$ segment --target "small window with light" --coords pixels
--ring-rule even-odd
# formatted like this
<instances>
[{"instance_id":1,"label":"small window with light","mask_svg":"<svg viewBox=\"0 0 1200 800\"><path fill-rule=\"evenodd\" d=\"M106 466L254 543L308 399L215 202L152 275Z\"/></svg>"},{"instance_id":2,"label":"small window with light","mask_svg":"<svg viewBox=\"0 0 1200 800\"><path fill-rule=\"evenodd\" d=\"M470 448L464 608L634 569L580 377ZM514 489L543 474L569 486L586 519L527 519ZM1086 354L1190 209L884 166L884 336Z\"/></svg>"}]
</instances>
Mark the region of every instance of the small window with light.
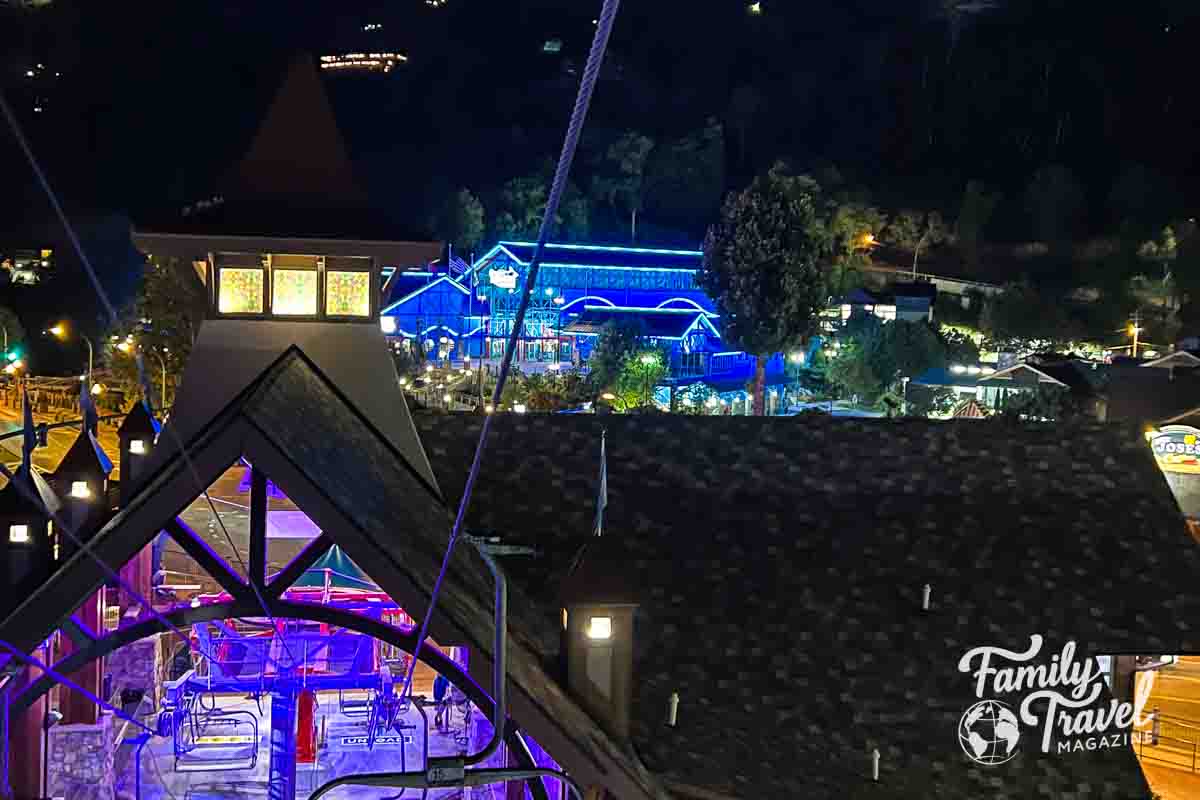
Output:
<instances>
[{"instance_id":1,"label":"small window with light","mask_svg":"<svg viewBox=\"0 0 1200 800\"><path fill-rule=\"evenodd\" d=\"M86 481L72 481L70 489L70 496L79 499L87 499L91 497L91 489Z\"/></svg>"},{"instance_id":2,"label":"small window with light","mask_svg":"<svg viewBox=\"0 0 1200 800\"><path fill-rule=\"evenodd\" d=\"M14 524L9 526L9 542L13 544L22 544L29 543L30 539L30 533L28 524Z\"/></svg>"},{"instance_id":3,"label":"small window with light","mask_svg":"<svg viewBox=\"0 0 1200 800\"><path fill-rule=\"evenodd\" d=\"M264 310L265 280L265 270L257 267L223 267L218 270L218 311L222 314L261 314Z\"/></svg>"},{"instance_id":4,"label":"small window with light","mask_svg":"<svg viewBox=\"0 0 1200 800\"><path fill-rule=\"evenodd\" d=\"M271 258L272 303L270 308L274 316L316 316L318 312L318 266L316 256L276 255Z\"/></svg>"},{"instance_id":5,"label":"small window with light","mask_svg":"<svg viewBox=\"0 0 1200 800\"><path fill-rule=\"evenodd\" d=\"M143 455L146 453L146 444L144 439L134 439L130 441L130 454Z\"/></svg>"},{"instance_id":6,"label":"small window with light","mask_svg":"<svg viewBox=\"0 0 1200 800\"><path fill-rule=\"evenodd\" d=\"M371 313L372 276L369 260L355 257L331 257L326 257L325 288L325 316L333 317L367 318Z\"/></svg>"},{"instance_id":7,"label":"small window with light","mask_svg":"<svg viewBox=\"0 0 1200 800\"><path fill-rule=\"evenodd\" d=\"M589 623L586 634L589 639L601 641L612 639L612 618L608 616L594 616L589 619Z\"/></svg>"}]
</instances>

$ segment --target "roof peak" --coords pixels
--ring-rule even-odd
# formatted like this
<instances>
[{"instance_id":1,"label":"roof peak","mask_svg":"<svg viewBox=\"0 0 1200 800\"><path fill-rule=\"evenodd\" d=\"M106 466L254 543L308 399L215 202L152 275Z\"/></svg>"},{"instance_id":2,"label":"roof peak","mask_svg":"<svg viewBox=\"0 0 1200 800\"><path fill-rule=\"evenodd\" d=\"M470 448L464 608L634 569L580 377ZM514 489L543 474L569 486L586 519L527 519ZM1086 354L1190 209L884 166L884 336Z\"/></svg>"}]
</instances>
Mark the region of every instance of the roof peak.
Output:
<instances>
[{"instance_id":1,"label":"roof peak","mask_svg":"<svg viewBox=\"0 0 1200 800\"><path fill-rule=\"evenodd\" d=\"M243 157L229 175L231 202L244 195L286 195L290 204L322 208L369 208L369 203L365 192L355 178L351 160L313 57L307 53L300 53L291 60L284 77ZM304 137L295 135L298 129L304 129Z\"/></svg>"}]
</instances>

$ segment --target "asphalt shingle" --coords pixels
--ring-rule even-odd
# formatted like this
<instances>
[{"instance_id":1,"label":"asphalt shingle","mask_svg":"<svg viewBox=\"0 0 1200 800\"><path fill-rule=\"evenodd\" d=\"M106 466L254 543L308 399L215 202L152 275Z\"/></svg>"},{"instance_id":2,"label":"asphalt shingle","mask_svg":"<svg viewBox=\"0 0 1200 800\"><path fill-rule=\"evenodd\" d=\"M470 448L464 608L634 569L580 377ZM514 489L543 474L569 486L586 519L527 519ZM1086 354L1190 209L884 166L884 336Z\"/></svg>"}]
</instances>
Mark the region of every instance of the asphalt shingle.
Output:
<instances>
[{"instance_id":1,"label":"asphalt shingle","mask_svg":"<svg viewBox=\"0 0 1200 800\"><path fill-rule=\"evenodd\" d=\"M600 430L607 428L609 500L605 536L619 539L629 582L641 594L636 626L634 746L648 767L664 779L738 797L1148 797L1140 769L1128 748L1062 755L1037 753L1035 731L1024 730L1021 756L1002 767L977 767L958 749L957 720L975 699L973 681L957 669L964 651L984 644L1023 649L1039 633L1049 654L1073 639L1085 653L1195 651L1200 604L1194 596L1200 553L1137 428L1022 426L1001 423L742 418L527 416L497 417L468 524L474 529L536 544L543 556L509 561L509 570L540 607L538 628L557 611L560 580L591 530L597 490ZM481 420L472 416L416 416L416 424L441 485L452 503L460 494ZM662 724L671 692L681 695L678 727ZM882 751L881 782L869 782L869 751ZM932 586L932 609L920 611L922 585Z\"/></svg>"}]
</instances>

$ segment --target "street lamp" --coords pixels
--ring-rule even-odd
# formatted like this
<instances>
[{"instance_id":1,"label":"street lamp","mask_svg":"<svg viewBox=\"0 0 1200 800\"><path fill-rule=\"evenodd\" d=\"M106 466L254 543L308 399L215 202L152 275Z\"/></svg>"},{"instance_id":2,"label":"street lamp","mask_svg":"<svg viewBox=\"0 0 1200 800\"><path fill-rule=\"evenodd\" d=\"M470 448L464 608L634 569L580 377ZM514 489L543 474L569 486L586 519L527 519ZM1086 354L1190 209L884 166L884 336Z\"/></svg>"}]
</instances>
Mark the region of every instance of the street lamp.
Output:
<instances>
[{"instance_id":1,"label":"street lamp","mask_svg":"<svg viewBox=\"0 0 1200 800\"><path fill-rule=\"evenodd\" d=\"M653 366L657 360L655 356L651 354L644 354L639 359L641 364L648 369L644 369L644 404L650 405L650 389L649 382L650 372L649 367Z\"/></svg>"},{"instance_id":2,"label":"street lamp","mask_svg":"<svg viewBox=\"0 0 1200 800\"><path fill-rule=\"evenodd\" d=\"M80 338L84 340L88 348L88 367L86 375L86 379L89 387L93 384L91 382L93 370L94 351L91 340L85 335L80 334ZM67 339L67 330L64 323L59 323L46 332L61 340Z\"/></svg>"}]
</instances>

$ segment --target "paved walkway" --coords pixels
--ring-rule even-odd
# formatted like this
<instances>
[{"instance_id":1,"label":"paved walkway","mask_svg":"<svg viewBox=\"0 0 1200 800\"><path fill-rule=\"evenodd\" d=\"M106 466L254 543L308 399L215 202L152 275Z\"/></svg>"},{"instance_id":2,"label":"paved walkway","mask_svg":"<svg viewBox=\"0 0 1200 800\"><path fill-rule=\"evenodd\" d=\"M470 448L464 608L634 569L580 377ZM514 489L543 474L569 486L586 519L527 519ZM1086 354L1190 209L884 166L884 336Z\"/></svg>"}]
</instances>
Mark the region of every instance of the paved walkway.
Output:
<instances>
[{"instance_id":1,"label":"paved walkway","mask_svg":"<svg viewBox=\"0 0 1200 800\"><path fill-rule=\"evenodd\" d=\"M44 472L52 472L57 466L77 437L79 428L67 427L49 431L47 447L36 449L34 455L34 465ZM119 445L115 426L103 422L99 427L99 440L114 465L114 478L119 469ZM0 441L0 459L10 468L19 463L21 456L22 438L18 436ZM20 410L0 405L0 435L20 430L23 422ZM47 423L52 424L56 421L51 415L35 414L34 418L36 424ZM6 480L0 475L0 486Z\"/></svg>"},{"instance_id":2,"label":"paved walkway","mask_svg":"<svg viewBox=\"0 0 1200 800\"><path fill-rule=\"evenodd\" d=\"M1138 675L1139 682L1151 680L1152 684L1145 712L1147 716L1157 707L1162 715L1159 745L1149 745L1144 742L1134 746L1152 790L1166 800L1200 798L1200 738L1200 657L1185 656L1172 666ZM1139 728L1146 735L1149 725Z\"/></svg>"}]
</instances>

